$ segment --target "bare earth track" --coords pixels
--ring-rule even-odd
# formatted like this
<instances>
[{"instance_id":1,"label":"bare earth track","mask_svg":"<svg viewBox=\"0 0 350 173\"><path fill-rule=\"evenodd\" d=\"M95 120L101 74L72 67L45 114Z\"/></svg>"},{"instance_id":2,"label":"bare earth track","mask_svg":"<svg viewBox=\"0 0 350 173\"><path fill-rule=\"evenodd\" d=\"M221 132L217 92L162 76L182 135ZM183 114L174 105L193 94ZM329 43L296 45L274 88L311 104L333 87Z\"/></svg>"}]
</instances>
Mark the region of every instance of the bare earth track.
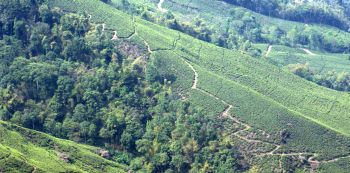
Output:
<instances>
[{"instance_id":1,"label":"bare earth track","mask_svg":"<svg viewBox=\"0 0 350 173\"><path fill-rule=\"evenodd\" d=\"M206 91L198 87L198 79L199 75L195 68L194 68L192 64L182 57L181 60L183 60L194 73L194 77L191 88L193 90L197 90L211 97L221 101L226 107L224 111L218 115L222 116L220 117L225 117L240 125L245 127L233 133L232 135L240 139L249 143L264 143L269 144L274 146L274 149L268 152L255 154L253 155L259 158L267 156L280 156L279 162L279 166L283 173L284 171L282 167L282 160L281 162L282 157L291 156L300 156L298 157L307 156L312 156L307 159L308 164L312 164L329 163L338 161L338 160L346 158L350 158L350 155L343 156L334 158L329 160L325 160L319 161L315 159L318 155L317 153L302 152L294 153L279 153L278 151L282 146L282 145L264 141L256 139L250 139L245 136L239 134L249 131L252 127L246 123L242 122L235 117L230 114L231 110L233 106L225 101L209 92ZM148 42L144 38L140 37L143 41L147 49L148 54L152 54L156 50L152 50ZM166 12L167 10L162 8L161 6L164 0L160 0L158 4L158 9L163 12ZM117 31L114 32L113 38L110 40L116 40L121 39L117 35ZM124 39L130 39L133 35L137 35L136 25L135 30L130 36ZM316 55L307 49L302 49L308 54L313 56ZM272 46L270 45L265 55L268 56L272 49ZM102 31L105 31L105 23L102 24L103 28ZM176 47L176 39L174 42L174 47ZM89 15L89 19L92 17ZM133 23L135 20L133 17ZM267 132L262 131L265 133ZM33 170L36 171L36 169Z\"/></svg>"},{"instance_id":2,"label":"bare earth track","mask_svg":"<svg viewBox=\"0 0 350 173\"><path fill-rule=\"evenodd\" d=\"M164 13L168 11L167 9L162 8L162 4L164 3L164 0L160 0L158 4L157 3L158 10Z\"/></svg>"},{"instance_id":3,"label":"bare earth track","mask_svg":"<svg viewBox=\"0 0 350 173\"><path fill-rule=\"evenodd\" d=\"M313 56L317 55L316 54L305 48L302 48L303 51L309 55Z\"/></svg>"},{"instance_id":4,"label":"bare earth track","mask_svg":"<svg viewBox=\"0 0 350 173\"><path fill-rule=\"evenodd\" d=\"M272 45L269 45L267 51L265 55L265 57L269 57L268 56L270 53L272 49Z\"/></svg>"},{"instance_id":5,"label":"bare earth track","mask_svg":"<svg viewBox=\"0 0 350 173\"><path fill-rule=\"evenodd\" d=\"M221 113L220 112L220 116L229 118L229 119L238 124L244 127L243 129L237 131L232 134L233 135L240 139L249 143L264 143L269 144L274 146L274 149L268 152L263 153L255 154L254 155L259 158L267 156L280 156L279 162L279 166L283 173L286 170L283 170L282 163L282 157L291 156L299 156L299 158L303 158L303 156L312 156L307 159L308 164L314 164L318 165L321 163L328 163L335 162L341 159L348 158L350 158L350 155L334 158L330 160L325 160L319 161L314 159L319 155L316 153L307 152L285 153L279 153L278 151L282 146L282 145L264 141L254 139L249 139L245 136L239 135L242 133L248 131L252 128L251 126L247 124L242 122L235 117L231 116L230 112L233 107L233 105L229 104L225 101L206 91L197 87L199 74L198 73L192 65L186 60L182 58L182 59L189 67L193 72L194 73L194 77L191 89L196 90L197 90L210 96L222 102L226 105L226 109ZM269 49L271 50L271 46Z\"/></svg>"}]
</instances>

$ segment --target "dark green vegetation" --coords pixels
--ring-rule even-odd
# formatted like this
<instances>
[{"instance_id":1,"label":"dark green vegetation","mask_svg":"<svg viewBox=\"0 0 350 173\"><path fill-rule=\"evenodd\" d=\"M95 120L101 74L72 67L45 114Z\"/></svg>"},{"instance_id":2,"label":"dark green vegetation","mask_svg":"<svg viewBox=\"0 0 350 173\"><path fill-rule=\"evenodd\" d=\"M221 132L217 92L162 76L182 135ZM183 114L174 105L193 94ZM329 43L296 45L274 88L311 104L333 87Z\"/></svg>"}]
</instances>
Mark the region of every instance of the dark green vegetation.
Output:
<instances>
[{"instance_id":1,"label":"dark green vegetation","mask_svg":"<svg viewBox=\"0 0 350 173\"><path fill-rule=\"evenodd\" d=\"M293 65L289 65L289 67L290 71L299 76L306 79L314 82L322 86L340 91L345 91L350 92L350 77L349 73L343 72L337 73L336 71L332 71L325 74L316 74L309 68L308 64L291 64Z\"/></svg>"},{"instance_id":2,"label":"dark green vegetation","mask_svg":"<svg viewBox=\"0 0 350 173\"><path fill-rule=\"evenodd\" d=\"M307 47L311 49L318 49L336 53L349 52L350 48L348 43L350 34L346 31L334 27L330 24L326 25L316 24L311 21L304 23L284 20L255 12L237 5L226 3L224 1L188 0L181 0L163 1L162 8L168 11L158 10L158 1L126 0L127 1L117 0L111 0L112 4L118 8L130 14L142 16L144 19L164 25L174 29L179 30L202 40L214 43L225 48L245 50L255 56L260 53L253 49L248 51L247 45L243 46L246 41L273 44L280 44L295 47ZM309 16L315 19L321 19L326 21L333 22L334 20L328 19L323 16L313 17L311 10L303 9L311 14L302 16ZM316 6L319 5L323 7L332 8L324 13L331 15L333 10L338 11L335 6L323 5L312 3ZM256 6L272 8L267 4L278 1L271 1L264 3L267 1L255 1L250 3L243 3L250 5L261 2L266 4L262 6L258 5ZM296 10L304 10L294 5L286 5ZM308 3L299 6L308 8ZM287 9L281 7L278 11ZM291 15L296 13L290 12Z\"/></svg>"},{"instance_id":3,"label":"dark green vegetation","mask_svg":"<svg viewBox=\"0 0 350 173\"><path fill-rule=\"evenodd\" d=\"M111 161L126 165L128 170L144 172L242 172L248 170L254 172L291 172L302 171L306 172L316 169L321 172L332 170L339 172L347 172L350 152L350 129L348 125L350 108L350 98L348 94L324 88L302 79L261 59L257 59L234 50L225 49L196 39L183 33L165 28L143 20L139 17L132 17L98 0L48 0L45 5L35 4L30 0L13 2L24 15L12 20L1 20L7 27L2 27L3 35L1 42L1 95L1 119L56 136L108 149ZM24 166L18 164L18 169L29 169ZM73 167L78 167L75 163L84 161L69 163ZM30 4L31 10L26 9L26 3ZM22 7L18 2L25 2Z\"/></svg>"},{"instance_id":4,"label":"dark green vegetation","mask_svg":"<svg viewBox=\"0 0 350 173\"><path fill-rule=\"evenodd\" d=\"M325 87L341 91L349 91L349 87L350 85L349 81L350 65L349 54L335 54L327 53L319 51L304 49L293 48L279 45L253 44L253 48L254 47L261 50L266 50L262 53L265 55L264 59L271 63L280 67L288 69L299 76Z\"/></svg>"},{"instance_id":5,"label":"dark green vegetation","mask_svg":"<svg viewBox=\"0 0 350 173\"><path fill-rule=\"evenodd\" d=\"M301 1L269 0L223 0L223 1L244 7L265 15L272 16L284 19L289 20L297 21L307 23L319 23L333 26L338 27L345 30L349 29L349 16L347 16L343 5L345 5L342 0L326 1L321 0L305 1Z\"/></svg>"},{"instance_id":6,"label":"dark green vegetation","mask_svg":"<svg viewBox=\"0 0 350 173\"><path fill-rule=\"evenodd\" d=\"M329 11L330 5L323 3L309 3L293 4L274 1L255 1L247 3L244 1L235 1L232 5L217 1L210 2L201 0L189 1L164 1L160 9L157 1L148 1L132 0L126 1L114 0L110 2L119 9L134 15L139 15L145 19L180 31L205 41L210 42L222 47L246 52L255 57L267 57L269 62L278 66L282 67L299 63L308 64L312 70L314 75L321 76L325 74L330 74L334 71L339 73L346 72L350 72L349 67L350 63L348 54L342 54L348 52L349 33L335 28L324 25L317 25L310 21L306 24L278 19L269 16L265 16L263 10L254 10L260 13L257 13L236 5L246 6L243 4L249 4L261 8L267 8L280 7L269 11L277 11L282 14L289 10L285 8L292 8L295 10L306 10L313 14L308 17L315 15L320 16L316 19L321 19L325 22L330 20L317 13L313 13L313 8L328 7L320 9L331 16L334 10L343 11L342 7L336 5ZM306 52L301 48L311 48L311 53ZM334 90L334 86L321 84ZM339 52L343 53L328 53L324 51ZM271 4L263 6L258 3ZM319 84L317 80L311 80ZM269 45L272 49L269 52ZM287 46L277 45L277 44L282 44ZM299 6L304 8L295 8Z\"/></svg>"},{"instance_id":7,"label":"dark green vegetation","mask_svg":"<svg viewBox=\"0 0 350 173\"><path fill-rule=\"evenodd\" d=\"M207 105L207 110L217 111L217 104L227 107L222 103L216 103L217 99L222 100L234 106L229 113L254 126L250 130L258 136L252 138L263 139L270 142L261 144L257 151L249 154L254 155L265 152L260 149L271 150L271 144L279 146L272 154L266 154L263 158L275 156L283 157L277 153L285 152L293 154L292 160L299 155L307 157L313 156L319 160L321 165L327 165L329 160L335 162L337 157L346 156L349 152L347 146L349 133L345 121L348 116L347 106L350 100L346 94L335 92L312 84L266 63L238 53L195 40L191 37L163 28L136 18L135 23L137 33L130 38L146 47L151 55L150 63L158 67L158 75L166 78L180 88L174 88L173 90L184 93L185 99L187 95L191 96L190 100L199 105ZM194 71L184 62L185 58L190 62L199 75L197 88L191 89ZM79 6L84 5L84 9L97 16L100 12L97 7L85 2ZM234 135L232 145L244 144L251 145L253 141L242 141ZM263 160L249 160L253 157L247 157L250 163L259 165L263 164ZM122 20L118 11L114 11L114 21ZM172 63L165 65L161 62L163 58L170 59ZM207 91L218 98L214 98L206 92L197 92L198 88ZM259 129L265 131L265 136L258 133ZM69 5L70 9L75 10L74 5ZM245 153L244 146L240 152ZM266 140L266 133L270 134ZM295 92L301 89L304 92ZM209 101L213 104L204 103ZM233 133L228 130L227 134ZM246 134L245 130L240 132ZM205 99L198 99L199 96ZM236 132L237 129L230 129ZM79 5L77 1L75 6Z\"/></svg>"},{"instance_id":8,"label":"dark green vegetation","mask_svg":"<svg viewBox=\"0 0 350 173\"><path fill-rule=\"evenodd\" d=\"M5 123L9 130L3 129L0 172L30 172L34 171L55 172L69 171L78 172L118 172L131 170L136 171L157 172L174 171L178 172L219 170L230 172L248 169L238 152L230 143L222 142L224 126L228 123L214 115L206 116L187 102L176 101L164 77L157 75L156 71L152 72L152 64L146 65L149 51L147 46L165 48L173 43L167 40L145 45L142 41L143 37L132 37L135 25L131 18L97 1L49 1L47 5L32 1L1 2L2 8L16 6L16 11L5 12L3 22L1 45L1 67L0 96L1 106L0 119L28 128L47 133L54 136L82 143L107 148L101 155L109 159L108 161L99 156L87 152L97 152L97 148L80 145L72 148L73 142L63 145L64 142L49 142L55 138L32 131ZM152 25L136 31L140 34L148 34L147 39L154 37ZM53 161L46 164L42 160L49 160ZM104 9L104 15L100 15L101 9ZM113 36L114 27L117 35ZM144 73L147 67L149 74ZM31 143L24 142L31 139ZM15 147L9 144L16 143Z\"/></svg>"}]
</instances>

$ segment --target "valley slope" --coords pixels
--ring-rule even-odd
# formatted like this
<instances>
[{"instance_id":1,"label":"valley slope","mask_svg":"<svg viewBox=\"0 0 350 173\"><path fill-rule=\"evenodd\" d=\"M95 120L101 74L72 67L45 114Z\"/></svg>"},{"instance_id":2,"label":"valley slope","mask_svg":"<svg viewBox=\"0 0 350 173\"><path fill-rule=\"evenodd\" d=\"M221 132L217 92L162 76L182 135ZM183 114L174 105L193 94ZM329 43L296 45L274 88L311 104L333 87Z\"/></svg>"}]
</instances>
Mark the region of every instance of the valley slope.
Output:
<instances>
[{"instance_id":1,"label":"valley slope","mask_svg":"<svg viewBox=\"0 0 350 173\"><path fill-rule=\"evenodd\" d=\"M125 165L119 164L103 158L98 154L99 148L81 144L66 140L59 139L46 134L14 125L6 122L0 121L0 172L80 172L126 172L127 168Z\"/></svg>"},{"instance_id":2,"label":"valley slope","mask_svg":"<svg viewBox=\"0 0 350 173\"><path fill-rule=\"evenodd\" d=\"M315 163L319 164L323 170L330 168L326 165L341 167L347 165L335 164L339 158L348 160L350 139L350 128L348 124L350 117L350 97L347 93L330 90L307 81L267 63L244 54L218 47L183 34L125 14L107 5L95 0L54 0L49 2L49 6L58 6L66 11L79 12L85 12L91 15L91 20L96 23L105 24L107 28L106 32L110 32L112 36L115 30L118 38L131 40L148 51L150 55L149 62L159 66L159 75L166 76L172 75L176 78L172 80L175 92L181 93L183 99L187 99L218 115L227 114L240 120L232 123L238 125L249 124L251 128L238 132L243 133L249 132L256 135L241 134L252 140L242 141L243 143L254 144L260 143L268 145L266 151L262 151L258 148L251 153L258 163L264 162L260 158L276 156L284 157L290 153L308 158L310 164ZM280 141L281 132L288 133L286 141ZM236 138L236 133L232 132L232 138Z\"/></svg>"}]
</instances>

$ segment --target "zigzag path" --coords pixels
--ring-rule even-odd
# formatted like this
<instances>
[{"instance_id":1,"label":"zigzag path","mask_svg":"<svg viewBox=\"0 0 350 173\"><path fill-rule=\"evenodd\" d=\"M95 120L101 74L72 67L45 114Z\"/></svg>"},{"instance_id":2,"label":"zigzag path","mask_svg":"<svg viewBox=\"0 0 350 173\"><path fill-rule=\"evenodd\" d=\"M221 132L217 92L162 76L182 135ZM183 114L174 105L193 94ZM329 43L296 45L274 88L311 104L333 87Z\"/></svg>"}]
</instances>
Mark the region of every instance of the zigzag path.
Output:
<instances>
[{"instance_id":1,"label":"zigzag path","mask_svg":"<svg viewBox=\"0 0 350 173\"><path fill-rule=\"evenodd\" d=\"M164 4L164 0L160 0L158 4L157 5L158 10L164 13L168 11L167 10L163 8L162 7L163 2Z\"/></svg>"},{"instance_id":2,"label":"zigzag path","mask_svg":"<svg viewBox=\"0 0 350 173\"><path fill-rule=\"evenodd\" d=\"M240 139L249 143L264 143L272 145L276 148L268 152L256 154L253 154L257 157L272 156L280 156L281 158L287 156L311 156L307 161L311 164L329 163L338 161L338 160L346 158L350 158L350 155L343 156L334 158L329 160L325 160L319 161L314 159L319 155L316 153L307 152L285 153L280 153L276 152L282 147L282 145L264 141L260 140L256 140L250 139L245 136L240 135L241 133L249 131L252 127L249 125L239 120L231 115L230 116L230 112L233 107L234 106L212 94L202 89L197 87L199 74L198 73L192 65L186 60L182 58L182 59L189 67L193 72L194 74L194 78L192 84L191 89L196 90L197 90L210 96L218 100L219 100L226 105L226 109L221 113L220 112L220 116L229 118L230 119L234 122L244 127L244 128L233 133L233 135ZM282 163L280 158L279 160L279 166L283 173L284 172L285 172L282 167Z\"/></svg>"},{"instance_id":3,"label":"zigzag path","mask_svg":"<svg viewBox=\"0 0 350 173\"><path fill-rule=\"evenodd\" d=\"M313 155L306 160L311 164L329 163L338 161L338 160L346 158L350 158L350 155L342 156L334 158L329 160L325 160L319 161L315 159L318 155L317 153L300 152L296 153L280 153L276 152L283 146L273 143L255 139L250 139L245 136L239 134L249 131L252 127L249 125L239 120L235 117L230 114L230 112L234 105L229 104L224 100L198 87L197 88L199 74L190 62L189 62L183 58L181 58L188 66L194 73L194 77L191 88L193 90L197 90L211 97L221 101L226 107L224 111L220 115L221 117L225 117L240 125L244 127L244 128L237 131L232 134L238 138L249 143L264 143L272 145L275 147L273 150L264 153L254 154L256 157L273 156L280 156L281 158L286 156L308 156ZM149 54L152 54L153 52L148 42L144 38L140 37L143 41L146 47ZM129 40L132 36L137 35L136 25L135 24L134 32L129 36L124 38ZM111 40L115 40L119 39L117 35L117 31L114 31L114 34ZM265 56L267 56L271 52L272 46L270 45ZM158 6L161 12L161 6L164 0L160 0ZM316 55L306 49L302 49L307 53L311 55ZM280 158L279 163L280 169L285 172L282 167L281 159ZM102 31L105 32L105 23L102 24L103 28ZM133 22L136 24L134 17L133 18ZM176 48L176 39L174 45ZM89 15L89 19L91 19L91 15Z\"/></svg>"}]
</instances>

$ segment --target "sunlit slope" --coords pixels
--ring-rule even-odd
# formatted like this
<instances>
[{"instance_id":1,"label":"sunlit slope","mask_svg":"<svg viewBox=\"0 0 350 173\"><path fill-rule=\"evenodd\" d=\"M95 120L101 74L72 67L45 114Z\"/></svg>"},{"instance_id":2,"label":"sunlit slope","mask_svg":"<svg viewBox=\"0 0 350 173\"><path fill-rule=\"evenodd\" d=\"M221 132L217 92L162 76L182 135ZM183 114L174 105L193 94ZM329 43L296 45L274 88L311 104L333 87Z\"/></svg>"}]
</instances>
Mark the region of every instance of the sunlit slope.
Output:
<instances>
[{"instance_id":1,"label":"sunlit slope","mask_svg":"<svg viewBox=\"0 0 350 173\"><path fill-rule=\"evenodd\" d=\"M97 152L98 148L80 144L65 140L55 138L45 134L0 121L0 171L7 172L126 172L127 167L105 159L98 155Z\"/></svg>"},{"instance_id":2,"label":"sunlit slope","mask_svg":"<svg viewBox=\"0 0 350 173\"><path fill-rule=\"evenodd\" d=\"M344 54L328 53L314 50L295 48L279 45L255 44L253 46L259 49L263 52L263 56L271 63L281 67L286 66L290 64L296 64L298 63L303 64L307 63L312 71L319 73L326 73L330 71L343 72L350 72L350 65L349 54Z\"/></svg>"},{"instance_id":3,"label":"sunlit slope","mask_svg":"<svg viewBox=\"0 0 350 173\"><path fill-rule=\"evenodd\" d=\"M255 12L248 9L244 8L220 1L196 0L165 0L162 4L162 8L167 10L174 14L178 18L182 21L192 22L197 17L203 19L204 23L214 28L215 30L224 31L231 27L237 27L233 21L232 23L232 10L233 10L239 13L248 13L252 14L258 23L262 26L263 30L266 30L270 27L275 26L281 29L286 32L292 29L296 28L299 30L304 30L307 28L310 32L317 31L323 34L323 38L328 45L325 47L330 47L336 44L340 47L345 48L347 47L350 40L350 33L331 26L316 24L307 24L299 22L290 21L263 15ZM157 8L159 1L157 0L129 0L130 3L149 7L147 8L153 9L152 11L161 13L159 15L165 15ZM122 0L112 0L112 3L117 4L122 4Z\"/></svg>"},{"instance_id":4,"label":"sunlit slope","mask_svg":"<svg viewBox=\"0 0 350 173\"><path fill-rule=\"evenodd\" d=\"M276 102L289 109L294 111L311 120L319 123L345 135L349 135L350 128L347 124L350 119L349 97L348 93L335 91L318 86L267 63L233 51L224 49L202 42L197 42L197 40L182 38L177 47L179 53L182 49L186 49L187 45L197 45L197 49L201 48L199 55L195 56L187 55L182 55L192 62L218 76L237 83L252 91L260 94L272 101ZM186 43L181 49L180 45L182 42ZM192 53L196 53L194 48ZM231 92L227 89L226 93Z\"/></svg>"},{"instance_id":5,"label":"sunlit slope","mask_svg":"<svg viewBox=\"0 0 350 173\"><path fill-rule=\"evenodd\" d=\"M172 59L167 63L173 63L173 65L161 65L167 62L160 63L158 68L162 75L174 75L174 85L180 87L176 91L185 95L185 99L193 100L193 102L208 106L213 106L211 110L217 110L219 104L223 107L227 106L216 102L212 104L202 103L209 96L215 96L214 100L224 101L233 106L230 113L257 129L262 129L278 136L281 130L286 129L292 132L287 144L280 149L288 151L294 150L316 152L325 157L333 157L350 153L348 146L350 133L350 127L348 123L350 119L350 96L346 93L339 92L324 88L307 81L267 63L233 51L225 49L200 41L181 33L145 21L137 18L133 21L130 16L96 0L54 0L49 3L74 12L86 12L92 15L92 20L106 24L111 23L111 30L124 31L131 34L128 39L137 41L151 54L150 62L163 58ZM194 94L193 84L195 77L193 71L186 62L192 64L198 75L197 88L206 91L202 99L198 99L201 94ZM118 22L123 23L118 26Z\"/></svg>"}]
</instances>

